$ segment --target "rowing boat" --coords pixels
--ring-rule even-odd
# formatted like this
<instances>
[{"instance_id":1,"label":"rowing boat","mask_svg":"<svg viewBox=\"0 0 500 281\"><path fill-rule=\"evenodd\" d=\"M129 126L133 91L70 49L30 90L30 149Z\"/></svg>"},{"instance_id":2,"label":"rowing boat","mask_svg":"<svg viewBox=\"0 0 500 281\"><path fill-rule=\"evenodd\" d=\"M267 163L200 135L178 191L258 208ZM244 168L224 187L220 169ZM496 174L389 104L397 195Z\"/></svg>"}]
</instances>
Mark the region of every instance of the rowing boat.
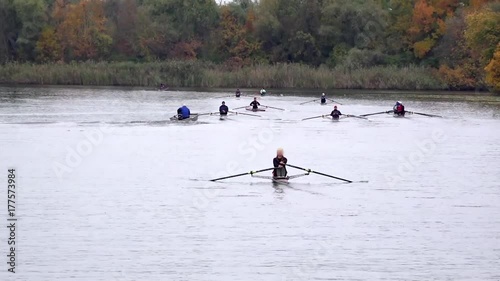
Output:
<instances>
[{"instance_id":1,"label":"rowing boat","mask_svg":"<svg viewBox=\"0 0 500 281\"><path fill-rule=\"evenodd\" d=\"M219 119L222 120L226 120L228 116L226 115L220 115Z\"/></svg>"},{"instance_id":2,"label":"rowing boat","mask_svg":"<svg viewBox=\"0 0 500 281\"><path fill-rule=\"evenodd\" d=\"M393 117L397 118L401 118L405 117L405 112L399 113L394 112L393 115Z\"/></svg>"},{"instance_id":3,"label":"rowing boat","mask_svg":"<svg viewBox=\"0 0 500 281\"><path fill-rule=\"evenodd\" d=\"M252 175L252 177L264 179L270 180L274 183L283 184L287 184L289 183L289 179L291 179L291 177L285 176L287 177L282 177L266 176L256 175ZM302 175L297 175L300 176L304 176L307 174L300 174ZM297 177L296 175L295 178Z\"/></svg>"},{"instance_id":4,"label":"rowing boat","mask_svg":"<svg viewBox=\"0 0 500 281\"><path fill-rule=\"evenodd\" d=\"M178 115L175 115L169 119L172 121L177 121L182 122L197 121L198 119L198 114L191 114L189 118L182 119L178 119Z\"/></svg>"},{"instance_id":5,"label":"rowing boat","mask_svg":"<svg viewBox=\"0 0 500 281\"><path fill-rule=\"evenodd\" d=\"M289 176L286 175L286 170L283 168L268 168L234 175L226 176L210 180L215 182L216 181L228 179L242 176L249 175L253 177L265 179L270 179L274 183L279 183L286 184L289 180L310 175L312 173L323 176L332 178L346 182L352 183L352 181L338 177L315 171L301 167L292 165L287 163L286 166L296 169L301 170L306 172L306 173ZM261 173L263 172L270 171L272 170L276 170L276 176L265 176L257 175L257 173Z\"/></svg>"},{"instance_id":6,"label":"rowing boat","mask_svg":"<svg viewBox=\"0 0 500 281\"><path fill-rule=\"evenodd\" d=\"M259 108L255 109L251 106L247 106L249 107L246 107L246 110L255 112L260 111L264 111L267 109Z\"/></svg>"}]
</instances>

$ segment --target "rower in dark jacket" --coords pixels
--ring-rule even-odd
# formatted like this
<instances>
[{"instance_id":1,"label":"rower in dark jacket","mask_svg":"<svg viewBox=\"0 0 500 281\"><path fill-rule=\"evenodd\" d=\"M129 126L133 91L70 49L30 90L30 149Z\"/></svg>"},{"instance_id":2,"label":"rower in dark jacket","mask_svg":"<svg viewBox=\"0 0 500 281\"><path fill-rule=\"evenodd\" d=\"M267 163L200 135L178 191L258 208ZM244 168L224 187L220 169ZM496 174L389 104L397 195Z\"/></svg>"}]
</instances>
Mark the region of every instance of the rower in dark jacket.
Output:
<instances>
[{"instance_id":1,"label":"rower in dark jacket","mask_svg":"<svg viewBox=\"0 0 500 281\"><path fill-rule=\"evenodd\" d=\"M334 106L334 110L330 113L332 114L330 114L333 120L339 120L340 115L342 115L342 114L337 108L337 106Z\"/></svg>"},{"instance_id":2,"label":"rower in dark jacket","mask_svg":"<svg viewBox=\"0 0 500 281\"><path fill-rule=\"evenodd\" d=\"M399 116L404 116L405 114L405 109L403 104L399 101L397 101L393 108L394 114L398 115Z\"/></svg>"},{"instance_id":3,"label":"rower in dark jacket","mask_svg":"<svg viewBox=\"0 0 500 281\"><path fill-rule=\"evenodd\" d=\"M254 100L250 103L250 107L251 105L253 110L257 110L259 108L257 107L261 105L260 104L257 100L257 97L254 97Z\"/></svg>"},{"instance_id":4,"label":"rower in dark jacket","mask_svg":"<svg viewBox=\"0 0 500 281\"><path fill-rule=\"evenodd\" d=\"M275 169L273 171L273 177L286 177L287 175L286 165L287 163L287 158L284 157L283 153L284 153L282 148L278 148L277 152L277 156L273 159L273 165Z\"/></svg>"},{"instance_id":5,"label":"rower in dark jacket","mask_svg":"<svg viewBox=\"0 0 500 281\"><path fill-rule=\"evenodd\" d=\"M321 100L321 104L326 104L327 100L326 99L325 93L322 93Z\"/></svg>"},{"instance_id":6,"label":"rower in dark jacket","mask_svg":"<svg viewBox=\"0 0 500 281\"><path fill-rule=\"evenodd\" d=\"M219 107L219 111L221 116L226 116L228 114L229 108L226 106L224 101L222 101L222 105Z\"/></svg>"},{"instance_id":7,"label":"rower in dark jacket","mask_svg":"<svg viewBox=\"0 0 500 281\"><path fill-rule=\"evenodd\" d=\"M241 95L241 93L239 89L237 89L235 93L236 97L240 97Z\"/></svg>"}]
</instances>

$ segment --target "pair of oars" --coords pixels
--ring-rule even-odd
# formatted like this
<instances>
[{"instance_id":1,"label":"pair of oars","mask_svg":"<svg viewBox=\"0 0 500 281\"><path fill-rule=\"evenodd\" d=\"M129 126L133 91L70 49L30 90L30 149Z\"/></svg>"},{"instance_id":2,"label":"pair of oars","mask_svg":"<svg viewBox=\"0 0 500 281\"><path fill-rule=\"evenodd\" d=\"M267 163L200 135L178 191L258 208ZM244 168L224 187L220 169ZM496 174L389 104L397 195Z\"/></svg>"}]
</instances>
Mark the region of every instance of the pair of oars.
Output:
<instances>
[{"instance_id":1,"label":"pair of oars","mask_svg":"<svg viewBox=\"0 0 500 281\"><path fill-rule=\"evenodd\" d=\"M422 113L410 111L405 111L405 113L411 114L415 114L430 117L436 117L443 118L442 116L438 115ZM393 113L395 111L393 110L388 110L390 111L386 111L374 113L359 115L363 117L369 116L381 114Z\"/></svg>"},{"instance_id":2,"label":"pair of oars","mask_svg":"<svg viewBox=\"0 0 500 281\"><path fill-rule=\"evenodd\" d=\"M239 112L232 111L228 111L228 113L232 113L236 115L242 115L258 117L262 117L262 116L254 114L243 113ZM198 114L198 116L205 115L220 115L220 112L213 112L211 113L206 113Z\"/></svg>"},{"instance_id":3,"label":"pair of oars","mask_svg":"<svg viewBox=\"0 0 500 281\"><path fill-rule=\"evenodd\" d=\"M273 109L280 110L284 111L286 109L281 108L273 107L272 106L260 105L260 107L269 108ZM235 110L245 108L249 106L250 106L249 104L248 106L244 106L235 108L232 109Z\"/></svg>"},{"instance_id":4,"label":"pair of oars","mask_svg":"<svg viewBox=\"0 0 500 281\"><path fill-rule=\"evenodd\" d=\"M327 177L328 177L343 181L350 183L352 183L352 181L343 178L337 177L316 171L310 170L312 169L307 169L302 167L296 166L290 164L286 164L286 166L305 171L309 173L313 173ZM258 173L273 170L278 168L268 168L266 169L259 170L255 171L251 171L246 173L244 173L223 177L210 180L212 181L216 181L221 180L248 175L252 175Z\"/></svg>"},{"instance_id":5,"label":"pair of oars","mask_svg":"<svg viewBox=\"0 0 500 281\"><path fill-rule=\"evenodd\" d=\"M319 118L323 118L331 116L330 114L326 114L328 115L323 115L311 117L302 119L302 121L313 119ZM342 116L349 117L357 118L362 119L368 120L369 119L361 116L345 114L342 114Z\"/></svg>"},{"instance_id":6,"label":"pair of oars","mask_svg":"<svg viewBox=\"0 0 500 281\"><path fill-rule=\"evenodd\" d=\"M313 100L301 103L298 105L303 105L308 103L315 102L320 100L322 99L316 99L314 100ZM332 99L326 99L334 103L336 103L340 105L341 105L343 104Z\"/></svg>"}]
</instances>

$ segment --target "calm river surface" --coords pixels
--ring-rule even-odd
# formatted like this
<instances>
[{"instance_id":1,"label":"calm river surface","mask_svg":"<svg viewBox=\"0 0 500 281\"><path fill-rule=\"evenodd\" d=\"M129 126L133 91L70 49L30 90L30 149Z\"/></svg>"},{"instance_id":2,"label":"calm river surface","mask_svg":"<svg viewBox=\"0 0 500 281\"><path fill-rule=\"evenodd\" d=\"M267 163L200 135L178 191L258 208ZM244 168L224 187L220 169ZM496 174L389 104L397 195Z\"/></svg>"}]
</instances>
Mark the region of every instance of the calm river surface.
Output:
<instances>
[{"instance_id":1,"label":"calm river surface","mask_svg":"<svg viewBox=\"0 0 500 281\"><path fill-rule=\"evenodd\" d=\"M345 92L329 93L344 114L363 114L390 110L396 100L401 100L409 111L443 115L447 118L432 118L416 115L398 119L386 114L370 116L369 121L349 117L336 122L321 118L304 121L300 119L330 113L333 104L321 106L317 103L300 104L313 98L312 93L286 92L261 98L260 104L286 109L282 111L269 109L257 117L238 115L221 122L216 116L201 116L197 122L179 124L168 120L184 102L196 113L215 112L223 99L230 108L249 105L252 95L236 99L231 93L182 91L163 92L115 88L53 88L0 87L0 202L2 225L0 232L1 280L84 280L95 281L134 280L201 280L205 281L298 280L500 280L500 97L476 95L386 93L382 94ZM275 186L268 180L244 176L213 183L211 178L269 168L278 146L284 148L288 163L354 181L350 184L315 174L291 180L289 185ZM8 272L7 173L8 168L16 168L16 274ZM291 175L304 172L288 168Z\"/></svg>"}]
</instances>

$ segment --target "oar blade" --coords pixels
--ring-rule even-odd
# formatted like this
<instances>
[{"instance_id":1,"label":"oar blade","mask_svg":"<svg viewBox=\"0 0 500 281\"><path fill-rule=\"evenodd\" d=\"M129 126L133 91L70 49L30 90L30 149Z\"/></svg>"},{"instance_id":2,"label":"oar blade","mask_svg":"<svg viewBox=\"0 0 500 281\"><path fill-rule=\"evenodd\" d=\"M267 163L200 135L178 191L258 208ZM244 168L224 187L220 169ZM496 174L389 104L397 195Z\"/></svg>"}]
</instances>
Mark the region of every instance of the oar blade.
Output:
<instances>
[{"instance_id":1,"label":"oar blade","mask_svg":"<svg viewBox=\"0 0 500 281\"><path fill-rule=\"evenodd\" d=\"M392 110L389 111L379 112L374 113L366 114L359 115L359 116L364 117L375 115L382 114L386 114L392 112Z\"/></svg>"},{"instance_id":2,"label":"oar blade","mask_svg":"<svg viewBox=\"0 0 500 281\"><path fill-rule=\"evenodd\" d=\"M302 119L302 121L314 119L319 118L325 117L325 115L319 115L321 116L316 116Z\"/></svg>"},{"instance_id":3,"label":"oar blade","mask_svg":"<svg viewBox=\"0 0 500 281\"><path fill-rule=\"evenodd\" d=\"M214 181L215 183L215 181L227 179L237 177L246 175L250 174L248 171L247 173L243 173L235 175L227 176L219 178L213 179L209 180L211 181Z\"/></svg>"},{"instance_id":4,"label":"oar blade","mask_svg":"<svg viewBox=\"0 0 500 281\"><path fill-rule=\"evenodd\" d=\"M241 107L233 108L233 110L241 109L246 107L247 106L243 106Z\"/></svg>"},{"instance_id":5,"label":"oar blade","mask_svg":"<svg viewBox=\"0 0 500 281\"><path fill-rule=\"evenodd\" d=\"M313 100L301 103L298 105L301 105L313 102L317 101L317 99Z\"/></svg>"},{"instance_id":6,"label":"oar blade","mask_svg":"<svg viewBox=\"0 0 500 281\"><path fill-rule=\"evenodd\" d=\"M344 181L350 183L352 183L352 181L338 177L337 177L330 175L315 171L310 171L313 173L327 177L333 178L339 180Z\"/></svg>"},{"instance_id":7,"label":"oar blade","mask_svg":"<svg viewBox=\"0 0 500 281\"><path fill-rule=\"evenodd\" d=\"M345 179L341 178L326 174L308 169L302 167L296 166L290 164L286 164L286 165L297 169L306 171L310 173L313 173L324 176L336 179L350 183L352 183L352 181Z\"/></svg>"},{"instance_id":8,"label":"oar blade","mask_svg":"<svg viewBox=\"0 0 500 281\"><path fill-rule=\"evenodd\" d=\"M443 116L431 114L421 113L418 112L406 111L412 114L414 114L430 117L434 117L443 118Z\"/></svg>"}]
</instances>

